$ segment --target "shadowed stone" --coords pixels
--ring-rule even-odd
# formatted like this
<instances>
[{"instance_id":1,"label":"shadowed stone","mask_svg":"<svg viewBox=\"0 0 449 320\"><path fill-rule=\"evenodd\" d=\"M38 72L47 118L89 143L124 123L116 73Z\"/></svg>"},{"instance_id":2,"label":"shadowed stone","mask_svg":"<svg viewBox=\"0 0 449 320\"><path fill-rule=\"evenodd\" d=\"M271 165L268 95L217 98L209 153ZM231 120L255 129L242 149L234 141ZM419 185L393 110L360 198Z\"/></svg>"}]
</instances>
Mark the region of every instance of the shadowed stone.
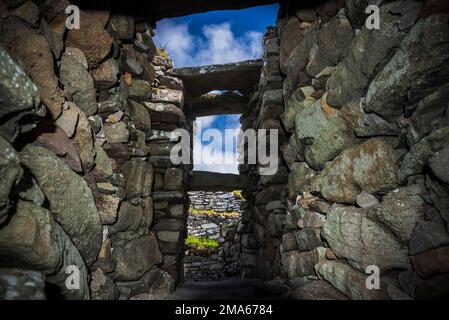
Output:
<instances>
[{"instance_id":1,"label":"shadowed stone","mask_svg":"<svg viewBox=\"0 0 449 320\"><path fill-rule=\"evenodd\" d=\"M73 241L88 265L92 264L96 260L101 244L102 234L102 230L99 213L96 208L92 193L84 179L71 170L63 161L59 159L51 152L44 148L33 145L27 145L20 154L21 163L30 170L37 182L49 201L50 209L56 221L61 224L65 231Z\"/></svg>"},{"instance_id":2,"label":"shadowed stone","mask_svg":"<svg viewBox=\"0 0 449 320\"><path fill-rule=\"evenodd\" d=\"M263 64L263 60L249 60L241 62L225 64L194 67L178 68L173 69L169 74L183 80L187 91L192 97L197 97L213 90L241 90L250 89L259 83L260 74Z\"/></svg>"},{"instance_id":3,"label":"shadowed stone","mask_svg":"<svg viewBox=\"0 0 449 320\"><path fill-rule=\"evenodd\" d=\"M191 185L189 189L191 191L229 191L240 190L247 185L247 177L242 175L226 174L210 172L197 171L193 171L192 174Z\"/></svg>"},{"instance_id":4,"label":"shadowed stone","mask_svg":"<svg viewBox=\"0 0 449 320\"><path fill-rule=\"evenodd\" d=\"M248 102L247 98L233 91L229 91L222 94L212 94L210 93L203 95L192 103L191 107L191 111L195 116L200 117L215 115L220 114L242 114L247 106Z\"/></svg>"}]
</instances>

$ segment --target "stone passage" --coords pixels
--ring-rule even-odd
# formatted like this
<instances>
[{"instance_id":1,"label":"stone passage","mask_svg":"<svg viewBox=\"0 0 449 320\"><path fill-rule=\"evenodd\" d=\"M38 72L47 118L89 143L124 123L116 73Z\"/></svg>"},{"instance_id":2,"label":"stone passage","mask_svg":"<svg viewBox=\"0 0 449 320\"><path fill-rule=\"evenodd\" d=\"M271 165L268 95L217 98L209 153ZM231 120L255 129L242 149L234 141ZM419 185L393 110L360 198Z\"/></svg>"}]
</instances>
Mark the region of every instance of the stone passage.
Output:
<instances>
[{"instance_id":1,"label":"stone passage","mask_svg":"<svg viewBox=\"0 0 449 320\"><path fill-rule=\"evenodd\" d=\"M239 192L230 193L222 192L189 192L190 206L188 221L188 233L185 262L184 267L186 282L192 282L215 281L225 279L239 274L237 249L236 228L241 218L241 204L242 200Z\"/></svg>"},{"instance_id":2,"label":"stone passage","mask_svg":"<svg viewBox=\"0 0 449 320\"><path fill-rule=\"evenodd\" d=\"M244 287L245 296L260 296L255 288L275 288L278 296L299 299L432 299L449 295L449 34L449 7L446 0L407 1L379 1L381 29L369 31L365 26L367 1L344 0L308 1L281 1L276 26L268 27L263 40L264 53L261 59L214 66L175 69L168 53L155 47L152 39L157 31L152 27L158 19L215 9L229 9L276 2L269 0L163 2L156 6L131 0L113 6L107 1L76 1L81 10L81 29L65 29L65 9L72 0L2 0L0 10L0 298L26 298L103 299L209 297L211 290L223 290L225 298ZM243 129L278 129L280 164L276 175L261 176L261 164L242 164L238 175L208 174L192 171L192 165L174 165L169 157L172 146L171 131L182 127L192 134L192 124L197 116L239 113ZM209 215L189 216L187 191L242 191L241 217L235 226L227 228L219 221L208 221ZM224 262L244 280L215 283L191 284L174 293L185 281L184 268L208 268L212 279L215 261ZM195 244L188 237L188 216L199 232L218 239L220 250L214 244L206 245L212 263L185 258L186 247ZM369 265L379 271L380 290L367 290L366 280ZM80 272L80 290L69 290L66 285L67 273L75 270ZM210 90L224 90L224 94L211 94ZM229 271L224 267L216 278ZM34 283L33 289L23 283Z\"/></svg>"}]
</instances>

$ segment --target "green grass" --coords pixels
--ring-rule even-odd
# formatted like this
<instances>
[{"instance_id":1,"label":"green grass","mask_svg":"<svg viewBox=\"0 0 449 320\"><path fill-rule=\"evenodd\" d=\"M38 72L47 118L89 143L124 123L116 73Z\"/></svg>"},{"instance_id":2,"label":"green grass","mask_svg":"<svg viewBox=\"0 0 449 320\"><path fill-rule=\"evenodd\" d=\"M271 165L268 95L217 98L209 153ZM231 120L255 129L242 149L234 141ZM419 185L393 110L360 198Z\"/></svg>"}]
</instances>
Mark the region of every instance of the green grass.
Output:
<instances>
[{"instance_id":1,"label":"green grass","mask_svg":"<svg viewBox=\"0 0 449 320\"><path fill-rule=\"evenodd\" d=\"M236 218L240 216L241 215L237 212L217 212L211 209L205 210L207 209L199 209L189 208L189 214L192 215L200 215L198 214L207 215L218 215L224 217L229 217Z\"/></svg>"},{"instance_id":2,"label":"green grass","mask_svg":"<svg viewBox=\"0 0 449 320\"><path fill-rule=\"evenodd\" d=\"M202 237L188 236L186 240L185 239L185 244L190 246L198 250L210 249L211 250L216 250L220 247L218 241Z\"/></svg>"}]
</instances>

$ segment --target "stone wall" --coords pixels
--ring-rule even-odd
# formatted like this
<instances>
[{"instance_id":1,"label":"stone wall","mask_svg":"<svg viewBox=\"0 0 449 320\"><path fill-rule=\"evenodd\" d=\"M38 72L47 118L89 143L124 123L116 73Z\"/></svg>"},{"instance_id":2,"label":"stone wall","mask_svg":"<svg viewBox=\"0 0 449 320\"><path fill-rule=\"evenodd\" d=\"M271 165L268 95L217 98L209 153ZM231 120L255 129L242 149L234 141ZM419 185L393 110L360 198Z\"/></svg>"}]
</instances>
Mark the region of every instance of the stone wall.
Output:
<instances>
[{"instance_id":1,"label":"stone wall","mask_svg":"<svg viewBox=\"0 0 449 320\"><path fill-rule=\"evenodd\" d=\"M219 192L189 192L190 204L191 211L188 218L187 229L188 227L188 235L201 238L205 238L218 241L220 247L216 250L197 250L187 247L184 268L186 282L193 281L217 281L230 276L234 276L239 274L237 242L236 241L236 228L241 218L240 214L241 208L241 199L233 193Z\"/></svg>"},{"instance_id":2,"label":"stone wall","mask_svg":"<svg viewBox=\"0 0 449 320\"><path fill-rule=\"evenodd\" d=\"M190 208L196 210L211 210L217 213L241 213L241 205L242 199L237 196L233 193L225 192L218 192L190 191L188 193L190 200Z\"/></svg>"},{"instance_id":3,"label":"stone wall","mask_svg":"<svg viewBox=\"0 0 449 320\"><path fill-rule=\"evenodd\" d=\"M243 128L278 128L282 145L282 164L276 176L259 176L260 166L241 166L241 173L248 173L252 181L244 193L249 203L239 227L242 247L240 262L244 276L285 279L298 299L430 299L449 292L449 241L448 226L449 190L447 173L448 155L448 120L449 28L449 9L445 1L431 0L422 2L346 1L326 1L316 8L306 9L294 5L282 6L276 27L269 28L265 37L265 62L259 88L243 118ZM368 30L365 26L367 2L380 5L381 30ZM380 290L368 290L365 284L369 265L380 271Z\"/></svg>"},{"instance_id":4,"label":"stone wall","mask_svg":"<svg viewBox=\"0 0 449 320\"><path fill-rule=\"evenodd\" d=\"M65 30L67 1L0 1L0 71L0 171L0 262L1 274L28 275L12 268L37 271L36 287L41 288L44 276L47 288L57 288L49 293L68 299L126 299L139 293L168 294L182 278L183 240L186 232L184 179L189 169L173 166L170 161L170 131L180 127L189 129L183 111L183 84L181 80L164 75L172 68L172 63L164 51L157 51L152 40L154 33L149 25L135 22L131 16L111 15L109 11L81 11L81 25L79 30ZM73 272L73 266L80 270L80 289L71 290L66 287L67 272ZM27 288L10 288L19 292ZM30 294L24 291L23 298Z\"/></svg>"}]
</instances>

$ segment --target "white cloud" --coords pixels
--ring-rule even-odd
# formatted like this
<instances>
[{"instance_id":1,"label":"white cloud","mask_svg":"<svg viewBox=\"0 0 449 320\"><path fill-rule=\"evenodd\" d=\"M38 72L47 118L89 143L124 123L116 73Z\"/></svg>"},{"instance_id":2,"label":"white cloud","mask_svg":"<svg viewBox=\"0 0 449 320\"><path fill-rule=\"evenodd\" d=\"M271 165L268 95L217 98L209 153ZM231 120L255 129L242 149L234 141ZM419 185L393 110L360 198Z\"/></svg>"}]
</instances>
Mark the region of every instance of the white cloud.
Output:
<instances>
[{"instance_id":1,"label":"white cloud","mask_svg":"<svg viewBox=\"0 0 449 320\"><path fill-rule=\"evenodd\" d=\"M176 23L170 20L162 20L157 26L155 41L158 46L165 47L173 59L176 66L193 66L237 62L261 57L262 53L262 33L254 31L249 31L238 37L233 32L230 23L226 23L210 25L205 25L202 29L202 35L194 35L189 32L188 24L182 23Z\"/></svg>"},{"instance_id":2,"label":"white cloud","mask_svg":"<svg viewBox=\"0 0 449 320\"><path fill-rule=\"evenodd\" d=\"M194 123L193 152L194 166L194 170L199 171L207 171L223 173L239 174L238 167L238 159L237 154L233 148L223 150L221 143L233 143L237 142L229 135L226 135L225 132L221 131L222 139L221 141L214 141L210 143L206 141L202 142L199 132L199 121L201 124L201 134L203 134L205 129L213 129L212 123L216 120L216 116L210 116L208 117L202 117L197 119ZM228 128L234 130L241 129L239 124L236 128Z\"/></svg>"}]
</instances>

